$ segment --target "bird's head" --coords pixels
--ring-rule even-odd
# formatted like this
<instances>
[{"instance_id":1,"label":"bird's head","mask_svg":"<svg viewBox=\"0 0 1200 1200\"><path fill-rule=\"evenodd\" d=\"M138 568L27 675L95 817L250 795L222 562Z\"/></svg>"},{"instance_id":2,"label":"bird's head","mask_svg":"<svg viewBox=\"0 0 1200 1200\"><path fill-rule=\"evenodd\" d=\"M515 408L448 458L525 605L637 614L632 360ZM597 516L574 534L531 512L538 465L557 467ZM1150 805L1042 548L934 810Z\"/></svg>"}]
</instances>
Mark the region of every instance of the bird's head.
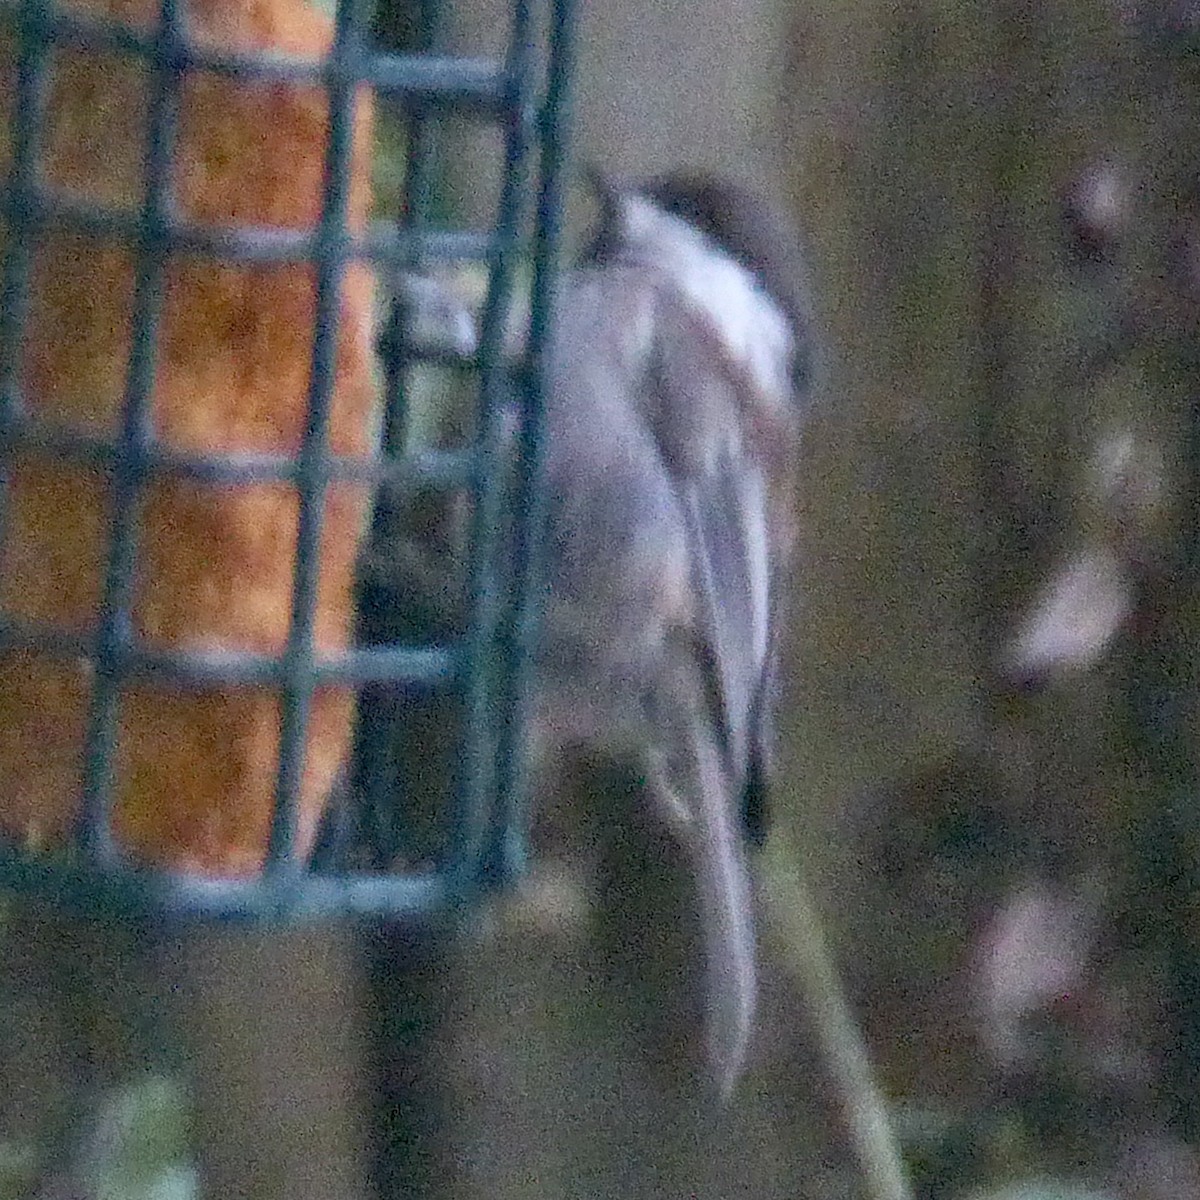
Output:
<instances>
[{"instance_id":1,"label":"bird's head","mask_svg":"<svg viewBox=\"0 0 1200 1200\"><path fill-rule=\"evenodd\" d=\"M807 390L814 370L812 302L805 252L796 228L782 207L756 188L722 175L696 171L678 171L636 181L592 168L588 176L599 202L599 216L582 262L602 265L622 260L667 271L695 303L709 313L726 330L747 324L759 334L772 325L779 325L790 342L791 378L797 390Z\"/></svg>"}]
</instances>

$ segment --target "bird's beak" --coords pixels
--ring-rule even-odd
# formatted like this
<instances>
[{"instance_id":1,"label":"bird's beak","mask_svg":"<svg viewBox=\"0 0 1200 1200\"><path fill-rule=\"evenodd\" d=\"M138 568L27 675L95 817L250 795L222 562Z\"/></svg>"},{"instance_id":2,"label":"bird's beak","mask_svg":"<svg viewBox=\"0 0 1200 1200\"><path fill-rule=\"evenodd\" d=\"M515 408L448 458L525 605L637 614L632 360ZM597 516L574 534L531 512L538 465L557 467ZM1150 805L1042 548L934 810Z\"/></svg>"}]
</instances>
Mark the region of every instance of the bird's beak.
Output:
<instances>
[{"instance_id":1,"label":"bird's beak","mask_svg":"<svg viewBox=\"0 0 1200 1200\"><path fill-rule=\"evenodd\" d=\"M603 168L594 161L589 161L581 168L585 187L595 198L599 207L599 227L615 231L623 228L627 202L639 189L635 180L628 175Z\"/></svg>"},{"instance_id":2,"label":"bird's beak","mask_svg":"<svg viewBox=\"0 0 1200 1200\"><path fill-rule=\"evenodd\" d=\"M582 261L600 262L606 259L613 244L618 243L627 227L627 199L635 189L626 177L604 169L592 160L582 165L581 174L584 186L595 199L598 212L592 226L593 238L590 247L582 256Z\"/></svg>"},{"instance_id":3,"label":"bird's beak","mask_svg":"<svg viewBox=\"0 0 1200 1200\"><path fill-rule=\"evenodd\" d=\"M605 169L593 160L588 160L583 166L581 172L585 186L603 206L615 205L619 197L629 190L628 181L619 174Z\"/></svg>"}]
</instances>

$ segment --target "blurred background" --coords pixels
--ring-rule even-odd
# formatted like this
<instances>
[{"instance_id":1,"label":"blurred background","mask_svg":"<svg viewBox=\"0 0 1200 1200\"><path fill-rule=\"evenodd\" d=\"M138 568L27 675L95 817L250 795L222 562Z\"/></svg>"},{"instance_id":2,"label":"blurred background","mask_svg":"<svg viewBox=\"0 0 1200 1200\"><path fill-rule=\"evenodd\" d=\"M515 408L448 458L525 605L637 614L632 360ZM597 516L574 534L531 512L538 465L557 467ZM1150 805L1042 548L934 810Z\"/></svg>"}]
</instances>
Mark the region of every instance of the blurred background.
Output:
<instances>
[{"instance_id":1,"label":"blurred background","mask_svg":"<svg viewBox=\"0 0 1200 1200\"><path fill-rule=\"evenodd\" d=\"M764 1002L751 1069L724 1110L707 1108L685 1080L651 1076L617 1014L596 1003L598 947L571 881L543 873L519 901L488 908L425 970L396 967L394 1003L424 1038L413 1073L429 1085L429 1103L407 1129L431 1194L498 1200L886 1197L1171 1200L1200 1196L1200 932L1194 702L1200 633L1195 590L1200 449L1200 7L1182 1L880 0L612 0L582 6L575 98L575 156L633 172L705 165L759 180L792 209L810 242L825 369L799 476L805 547L790 653L774 828L759 869ZM113 1100L109 1196L189 1195L195 1180L172 1169L179 1099L158 1076L137 1098ZM221 972L250 979L239 1003L325 1019L344 948L321 940L230 950ZM480 219L481 178L499 167L498 139L467 127L450 132L437 203L451 214ZM445 45L474 54L502 50L507 3L446 4ZM379 210L403 173L387 121L380 130ZM402 47L412 28L404 0L379 0L381 38ZM260 1026L250 1021L222 1062L243 1062ZM270 952L284 981L267 997L260 955ZM19 1137L5 1143L14 1181L28 1171ZM289 1045L293 1065L326 1040L316 1032ZM210 1032L244 1024L236 1009L212 1013ZM19 1041L37 1015L8 1009ZM571 228L578 233L586 207L573 198ZM889 1172L900 1153L911 1189Z\"/></svg>"}]
</instances>

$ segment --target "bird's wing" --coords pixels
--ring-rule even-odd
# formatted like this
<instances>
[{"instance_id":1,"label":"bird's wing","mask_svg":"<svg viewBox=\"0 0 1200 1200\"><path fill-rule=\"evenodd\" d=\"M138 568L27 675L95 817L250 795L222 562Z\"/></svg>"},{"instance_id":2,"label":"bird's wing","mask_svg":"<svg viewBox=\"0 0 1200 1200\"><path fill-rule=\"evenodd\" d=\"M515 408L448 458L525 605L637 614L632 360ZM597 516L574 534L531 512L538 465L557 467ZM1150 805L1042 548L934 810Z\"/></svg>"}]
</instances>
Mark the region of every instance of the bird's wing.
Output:
<instances>
[{"instance_id":1,"label":"bird's wing","mask_svg":"<svg viewBox=\"0 0 1200 1200\"><path fill-rule=\"evenodd\" d=\"M754 921L741 809L762 702L771 637L771 563L766 466L744 450L740 406L749 402L715 332L669 302L656 271L611 267L569 276L559 318L559 336L549 405L547 602L539 690L547 745L594 742L634 768L637 800L622 816L618 788L605 787L604 855L616 880L614 910L633 902L631 921L612 917L625 934L648 927L637 902L646 891L645 848L655 846L674 884L655 900L654 920L661 929L704 940L700 966L708 1056L720 1089L727 1093L745 1061L755 1005Z\"/></svg>"},{"instance_id":2,"label":"bird's wing","mask_svg":"<svg viewBox=\"0 0 1200 1200\"><path fill-rule=\"evenodd\" d=\"M695 599L693 631L698 645L708 661L714 712L732 782L740 791L753 773L752 761L772 718L771 666L777 605L768 468L750 440L754 410L762 403L749 372L743 371L706 317L667 297L661 305L650 387L653 392L647 411L687 523Z\"/></svg>"},{"instance_id":3,"label":"bird's wing","mask_svg":"<svg viewBox=\"0 0 1200 1200\"><path fill-rule=\"evenodd\" d=\"M765 831L768 776L771 766L782 604L780 587L790 540L779 514L780 464L790 461L789 446L764 445L762 433L774 423L787 443L793 418L787 364L780 361L776 389L761 355L755 364L745 361L708 314L664 290L657 312L645 410L683 513L691 566L692 594L689 653L675 656L671 669L681 676L669 694L692 715L673 741L679 753L672 776L692 807L695 843L701 850L696 877L705 918L709 1053L721 1088L727 1094L745 1061L755 1005L753 899L744 850L745 841L761 842Z\"/></svg>"}]
</instances>

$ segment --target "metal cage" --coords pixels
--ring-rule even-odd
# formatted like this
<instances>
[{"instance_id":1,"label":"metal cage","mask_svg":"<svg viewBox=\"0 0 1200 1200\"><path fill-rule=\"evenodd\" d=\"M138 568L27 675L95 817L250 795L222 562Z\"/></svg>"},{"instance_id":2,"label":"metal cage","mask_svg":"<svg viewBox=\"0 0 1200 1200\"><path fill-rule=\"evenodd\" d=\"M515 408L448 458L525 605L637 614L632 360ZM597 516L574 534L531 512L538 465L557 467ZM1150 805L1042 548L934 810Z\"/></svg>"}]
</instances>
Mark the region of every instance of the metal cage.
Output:
<instances>
[{"instance_id":1,"label":"metal cage","mask_svg":"<svg viewBox=\"0 0 1200 1200\"><path fill-rule=\"evenodd\" d=\"M359 0L338 0L332 51L324 61L212 51L190 39L182 0L162 0L156 28L133 28L51 0L5 0L0 18L15 47L10 159L3 195L3 298L0 304L0 454L6 486L15 455L96 469L108 483L107 547L96 628L81 632L0 612L0 654L17 652L87 663L91 673L78 819L70 847L42 854L8 843L0 850L0 884L80 910L232 918L359 913L420 915L465 899L496 869L498 847L510 867L520 859L518 739L537 606L531 571L537 537L544 348L558 239L571 38L572 0L515 2L507 55L501 63L436 54L381 54L368 43L368 13ZM155 436L151 412L166 263L177 254L236 264L312 263L316 305L306 428L298 454L190 454L166 445ZM227 879L150 869L131 860L113 833L115 757L121 695L131 682L187 691L251 686L276 690L281 718L274 810L264 872L250 879ZM356 687L380 682L461 689L466 714L460 754L466 767L451 806L451 851L437 869L418 873L312 870L297 852L297 801L310 705L316 688L333 684ZM329 412L336 368L339 285L348 264L357 260L385 268L442 260L476 260L487 266L487 293L477 360L480 404L477 436L464 450L400 454L386 443L375 457L338 456L329 447ZM139 508L152 480L182 478L204 487L279 481L297 489L299 508L289 637L282 653L180 651L150 646L133 631L133 588L140 553ZM324 498L338 480L369 485L466 487L474 504L466 636L453 644L357 648L319 655L313 625ZM173 208L171 179L183 79L192 71L280 86L319 85L329 99L321 219L311 231L187 222ZM118 434L112 438L57 426L31 414L20 364L39 234L48 229L123 240L135 257L132 321ZM87 52L120 53L145 66L148 96L140 208L135 212L50 188L40 174L51 53L62 45ZM449 112L466 112L501 126L504 174L496 226L484 232L433 226L427 200L434 150L429 128ZM358 235L347 226L347 177L356 91L365 85L405 110L409 133L405 212L399 225L376 221ZM529 349L518 363L501 361L501 327L516 269L528 257L533 278ZM401 404L408 356L394 345L385 358L387 407ZM501 480L514 437L518 444L515 494ZM517 431L502 415L516 395Z\"/></svg>"}]
</instances>

